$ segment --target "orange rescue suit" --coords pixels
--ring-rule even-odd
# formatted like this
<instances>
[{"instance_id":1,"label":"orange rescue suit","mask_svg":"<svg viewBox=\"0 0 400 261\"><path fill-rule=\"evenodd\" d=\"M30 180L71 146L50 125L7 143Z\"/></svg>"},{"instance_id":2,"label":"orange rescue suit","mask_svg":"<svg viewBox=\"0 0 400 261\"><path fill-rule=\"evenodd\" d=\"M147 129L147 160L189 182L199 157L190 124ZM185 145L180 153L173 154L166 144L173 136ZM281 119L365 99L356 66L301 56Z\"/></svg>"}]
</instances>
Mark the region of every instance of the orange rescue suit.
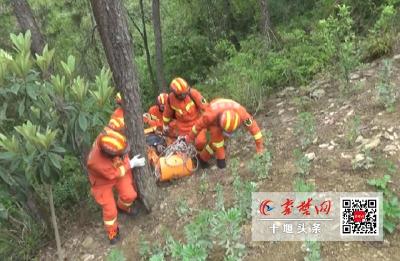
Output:
<instances>
[{"instance_id":1,"label":"orange rescue suit","mask_svg":"<svg viewBox=\"0 0 400 261\"><path fill-rule=\"evenodd\" d=\"M147 116L146 113L143 117L144 122L148 124L151 127L156 127L161 130L162 130L163 122L162 118L163 116L163 112L161 112L158 105L155 105L150 107Z\"/></svg>"},{"instance_id":2,"label":"orange rescue suit","mask_svg":"<svg viewBox=\"0 0 400 261\"><path fill-rule=\"evenodd\" d=\"M166 127L174 117L176 120L176 131L179 136L184 136L189 134L193 125L196 121L201 115L201 111L203 111L207 108L208 104L205 99L198 90L190 87L188 95L187 94L185 98L181 100L176 97L174 93L171 92L169 95L169 102L165 104L165 109L163 113L163 122Z\"/></svg>"},{"instance_id":3,"label":"orange rescue suit","mask_svg":"<svg viewBox=\"0 0 400 261\"><path fill-rule=\"evenodd\" d=\"M245 108L238 103L230 99L216 99L211 101L209 106L200 119L196 121L189 136L189 140L199 139L199 133L205 129L209 130L211 138L210 141L206 146L204 150L200 153L200 158L204 161L208 161L215 153L215 158L220 160L225 159L224 138L222 129L219 124L219 117L221 113L227 110L233 110L238 113L240 120L237 126L239 126L243 123L254 138L256 145L256 151L259 153L263 151L263 141L260 129L257 123L253 118L246 110Z\"/></svg>"},{"instance_id":4,"label":"orange rescue suit","mask_svg":"<svg viewBox=\"0 0 400 261\"><path fill-rule=\"evenodd\" d=\"M137 193L134 188L132 181L133 181L132 172L130 167L128 155L122 157L111 157L103 153L98 143L99 136L93 145L88 157L87 165L89 174L89 178L91 185L91 192L97 203L102 207L103 219L106 229L106 230L113 229L118 226L117 219L117 204L120 209L125 210L129 208L137 197ZM117 190L119 197L116 205L113 193L113 187Z\"/></svg>"}]
</instances>

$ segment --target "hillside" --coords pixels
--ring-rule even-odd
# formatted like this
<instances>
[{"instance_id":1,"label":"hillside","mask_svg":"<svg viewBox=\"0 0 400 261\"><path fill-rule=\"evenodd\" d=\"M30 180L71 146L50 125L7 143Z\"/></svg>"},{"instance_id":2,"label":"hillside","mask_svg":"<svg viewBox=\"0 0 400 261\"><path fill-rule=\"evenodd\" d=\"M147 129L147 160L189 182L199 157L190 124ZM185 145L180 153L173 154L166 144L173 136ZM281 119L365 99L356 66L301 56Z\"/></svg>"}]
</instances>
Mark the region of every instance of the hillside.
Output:
<instances>
[{"instance_id":1,"label":"hillside","mask_svg":"<svg viewBox=\"0 0 400 261\"><path fill-rule=\"evenodd\" d=\"M391 175L390 190L399 196L400 138L400 103L396 105L394 112L387 112L376 99L376 86L379 81L379 74L383 66L383 61L376 61L364 66L351 74L351 88L345 95L338 87L338 83L323 75L308 86L300 88L288 87L266 100L263 108L255 117L265 130L272 133L268 148L272 155L272 167L267 178L260 181L248 167L254 148L250 135L243 131L228 143L229 160L239 159L238 172L243 182L251 180L257 182L257 191L274 192L295 190L295 178L300 177L293 151L299 147L299 140L295 133L299 114L306 110L314 116L317 137L304 152L310 160L310 172L303 176L306 183L313 185L316 191L336 191L340 192L361 191L377 191L374 187L367 184L368 179L382 178L387 171L389 159L397 168ZM175 239L184 241L184 226L194 218L200 210L214 207L217 195L216 189L217 183L221 184L223 188L226 208L233 204L234 195L232 170L228 168L224 172L213 167L205 171L201 170L191 177L161 185L163 199L150 215L143 214L134 220L127 220L125 216L120 216L123 240L114 248L121 250L127 260L140 260L140 242L149 241L153 245L165 245L164 230L169 231ZM104 238L99 212L86 209L79 219L81 223L64 224L62 235L65 239L63 244L69 260L103 260L113 249ZM399 232L386 234L384 242L321 242L321 251L322 260L399 260L400 246ZM302 260L307 253L303 242L251 242L251 220L247 220L242 228L241 240L246 246L246 255L244 260L261 260L273 256L275 260ZM400 55L394 55L391 81L395 86L399 95L400 77ZM223 260L223 251L217 247L209 256L209 260ZM43 250L40 260L53 260L54 249ZM373 158L373 166L367 166L364 160L368 157ZM368 156L362 153L363 146L369 148ZM353 167L358 163L359 168Z\"/></svg>"}]
</instances>

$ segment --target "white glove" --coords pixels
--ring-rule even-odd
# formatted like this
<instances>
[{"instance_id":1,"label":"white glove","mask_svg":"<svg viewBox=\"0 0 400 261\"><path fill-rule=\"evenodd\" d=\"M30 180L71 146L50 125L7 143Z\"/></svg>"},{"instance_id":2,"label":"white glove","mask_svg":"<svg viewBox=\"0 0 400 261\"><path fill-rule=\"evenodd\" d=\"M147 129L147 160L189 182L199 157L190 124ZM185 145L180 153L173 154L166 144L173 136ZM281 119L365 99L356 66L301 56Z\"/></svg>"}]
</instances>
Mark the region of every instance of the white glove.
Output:
<instances>
[{"instance_id":1,"label":"white glove","mask_svg":"<svg viewBox=\"0 0 400 261\"><path fill-rule=\"evenodd\" d=\"M130 167L133 168L138 167L142 167L144 166L146 161L145 162L145 158L139 156L141 155L139 154L135 155L130 161Z\"/></svg>"}]
</instances>

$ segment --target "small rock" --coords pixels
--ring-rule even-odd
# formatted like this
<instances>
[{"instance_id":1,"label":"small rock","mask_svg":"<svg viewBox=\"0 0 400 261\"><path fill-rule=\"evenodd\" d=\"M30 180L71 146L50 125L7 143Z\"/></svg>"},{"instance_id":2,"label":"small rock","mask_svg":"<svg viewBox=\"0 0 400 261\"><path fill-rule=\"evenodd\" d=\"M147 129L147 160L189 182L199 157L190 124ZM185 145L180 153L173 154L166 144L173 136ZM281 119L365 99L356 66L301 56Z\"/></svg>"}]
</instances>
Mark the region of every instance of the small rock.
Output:
<instances>
[{"instance_id":1,"label":"small rock","mask_svg":"<svg viewBox=\"0 0 400 261\"><path fill-rule=\"evenodd\" d=\"M398 136L396 132L394 132L393 135L396 140L398 139Z\"/></svg>"},{"instance_id":2,"label":"small rock","mask_svg":"<svg viewBox=\"0 0 400 261\"><path fill-rule=\"evenodd\" d=\"M369 77L373 76L375 73L376 72L372 69L368 70L364 72L363 73L364 76Z\"/></svg>"},{"instance_id":3,"label":"small rock","mask_svg":"<svg viewBox=\"0 0 400 261\"><path fill-rule=\"evenodd\" d=\"M305 157L310 161L314 160L316 156L314 152L309 153L305 154Z\"/></svg>"},{"instance_id":4,"label":"small rock","mask_svg":"<svg viewBox=\"0 0 400 261\"><path fill-rule=\"evenodd\" d=\"M286 111L284 109L280 109L278 113L278 115L280 115L284 113Z\"/></svg>"},{"instance_id":5,"label":"small rock","mask_svg":"<svg viewBox=\"0 0 400 261\"><path fill-rule=\"evenodd\" d=\"M394 145L387 145L383 150L384 152L388 152L397 151L397 147Z\"/></svg>"},{"instance_id":6,"label":"small rock","mask_svg":"<svg viewBox=\"0 0 400 261\"><path fill-rule=\"evenodd\" d=\"M82 246L85 248L90 248L94 241L92 237L91 236L87 236L83 242L82 241Z\"/></svg>"},{"instance_id":7,"label":"small rock","mask_svg":"<svg viewBox=\"0 0 400 261\"><path fill-rule=\"evenodd\" d=\"M333 150L334 148L334 146L332 145L328 147L328 150Z\"/></svg>"},{"instance_id":8,"label":"small rock","mask_svg":"<svg viewBox=\"0 0 400 261\"><path fill-rule=\"evenodd\" d=\"M82 261L89 261L94 259L96 257L92 254L84 254L81 258Z\"/></svg>"},{"instance_id":9,"label":"small rock","mask_svg":"<svg viewBox=\"0 0 400 261\"><path fill-rule=\"evenodd\" d=\"M215 171L216 169L217 171L217 165L216 167L215 165L211 167L211 170Z\"/></svg>"},{"instance_id":10,"label":"small rock","mask_svg":"<svg viewBox=\"0 0 400 261\"><path fill-rule=\"evenodd\" d=\"M372 130L376 130L380 128L377 126L375 126L370 129Z\"/></svg>"},{"instance_id":11,"label":"small rock","mask_svg":"<svg viewBox=\"0 0 400 261\"><path fill-rule=\"evenodd\" d=\"M336 105L333 103L331 103L329 107L330 108L332 108Z\"/></svg>"},{"instance_id":12,"label":"small rock","mask_svg":"<svg viewBox=\"0 0 400 261\"><path fill-rule=\"evenodd\" d=\"M364 160L365 158L364 154L360 154L362 153L358 154L355 156L354 162L355 161L356 162L360 162Z\"/></svg>"},{"instance_id":13,"label":"small rock","mask_svg":"<svg viewBox=\"0 0 400 261\"><path fill-rule=\"evenodd\" d=\"M349 111L346 116L347 117L351 116L354 112L354 109L353 109Z\"/></svg>"},{"instance_id":14,"label":"small rock","mask_svg":"<svg viewBox=\"0 0 400 261\"><path fill-rule=\"evenodd\" d=\"M355 142L358 143L362 143L364 140L363 136L359 135L356 140Z\"/></svg>"},{"instance_id":15,"label":"small rock","mask_svg":"<svg viewBox=\"0 0 400 261\"><path fill-rule=\"evenodd\" d=\"M388 247L390 246L390 241L389 241L386 239L384 239L383 244L383 246Z\"/></svg>"},{"instance_id":16,"label":"small rock","mask_svg":"<svg viewBox=\"0 0 400 261\"><path fill-rule=\"evenodd\" d=\"M351 73L350 76L350 80L356 80L360 78L360 74L356 73Z\"/></svg>"},{"instance_id":17,"label":"small rock","mask_svg":"<svg viewBox=\"0 0 400 261\"><path fill-rule=\"evenodd\" d=\"M365 140L367 141L364 146L365 149L367 150L371 150L375 148L380 144L380 140L379 137L376 137L371 140Z\"/></svg>"},{"instance_id":18,"label":"small rock","mask_svg":"<svg viewBox=\"0 0 400 261\"><path fill-rule=\"evenodd\" d=\"M312 144L316 144L318 141L318 137L316 137L312 142Z\"/></svg>"},{"instance_id":19,"label":"small rock","mask_svg":"<svg viewBox=\"0 0 400 261\"><path fill-rule=\"evenodd\" d=\"M350 159L353 157L351 155L347 155L342 152L341 155L342 158L346 159Z\"/></svg>"},{"instance_id":20,"label":"small rock","mask_svg":"<svg viewBox=\"0 0 400 261\"><path fill-rule=\"evenodd\" d=\"M394 137L387 132L385 132L383 136L385 136L383 137L389 140L392 140L393 142L394 138Z\"/></svg>"},{"instance_id":21,"label":"small rock","mask_svg":"<svg viewBox=\"0 0 400 261\"><path fill-rule=\"evenodd\" d=\"M320 99L325 96L325 92L326 94L325 90L321 89L317 89L313 91L310 96L312 97L310 98L319 99Z\"/></svg>"},{"instance_id":22,"label":"small rock","mask_svg":"<svg viewBox=\"0 0 400 261\"><path fill-rule=\"evenodd\" d=\"M279 107L283 105L284 103L285 102L281 102L275 105L278 107Z\"/></svg>"},{"instance_id":23,"label":"small rock","mask_svg":"<svg viewBox=\"0 0 400 261\"><path fill-rule=\"evenodd\" d=\"M329 147L329 144L320 144L319 147L320 148L324 149Z\"/></svg>"},{"instance_id":24,"label":"small rock","mask_svg":"<svg viewBox=\"0 0 400 261\"><path fill-rule=\"evenodd\" d=\"M337 145L333 139L330 143L333 147L334 146L338 145L338 143Z\"/></svg>"},{"instance_id":25,"label":"small rock","mask_svg":"<svg viewBox=\"0 0 400 261\"><path fill-rule=\"evenodd\" d=\"M381 116L383 115L383 112L380 112L376 115Z\"/></svg>"},{"instance_id":26,"label":"small rock","mask_svg":"<svg viewBox=\"0 0 400 261\"><path fill-rule=\"evenodd\" d=\"M395 60L400 60L400 54L395 54L397 55L394 55L392 59Z\"/></svg>"}]
</instances>

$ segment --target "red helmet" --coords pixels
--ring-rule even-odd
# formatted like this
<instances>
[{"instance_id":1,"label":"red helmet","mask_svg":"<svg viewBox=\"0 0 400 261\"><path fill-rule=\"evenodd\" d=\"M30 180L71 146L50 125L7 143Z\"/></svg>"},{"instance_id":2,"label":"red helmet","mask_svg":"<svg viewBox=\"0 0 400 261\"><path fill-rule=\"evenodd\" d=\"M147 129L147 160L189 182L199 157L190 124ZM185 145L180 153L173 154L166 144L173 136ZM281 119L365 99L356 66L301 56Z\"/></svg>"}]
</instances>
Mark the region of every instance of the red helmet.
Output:
<instances>
[{"instance_id":1,"label":"red helmet","mask_svg":"<svg viewBox=\"0 0 400 261\"><path fill-rule=\"evenodd\" d=\"M157 98L157 103L160 107L160 105L165 105L168 99L168 94L166 93L161 93Z\"/></svg>"},{"instance_id":2,"label":"red helmet","mask_svg":"<svg viewBox=\"0 0 400 261\"><path fill-rule=\"evenodd\" d=\"M122 156L125 154L129 151L129 147L127 141L126 136L121 133L111 129L112 128L106 127L105 127L101 134L99 138L99 143L101 150L105 153L110 156Z\"/></svg>"},{"instance_id":3,"label":"red helmet","mask_svg":"<svg viewBox=\"0 0 400 261\"><path fill-rule=\"evenodd\" d=\"M232 110L225 110L221 115L219 121L220 126L225 132L230 133L234 132L237 129L240 124L241 123L239 114L236 111Z\"/></svg>"},{"instance_id":4,"label":"red helmet","mask_svg":"<svg viewBox=\"0 0 400 261\"><path fill-rule=\"evenodd\" d=\"M182 98L186 97L186 96L189 91L190 86L189 85L183 78L177 77L171 82L170 87L172 92L179 98L179 97Z\"/></svg>"},{"instance_id":5,"label":"red helmet","mask_svg":"<svg viewBox=\"0 0 400 261\"><path fill-rule=\"evenodd\" d=\"M108 125L109 128L113 130L118 132L123 133L125 129L124 118L122 117L112 117L109 122Z\"/></svg>"}]
</instances>

